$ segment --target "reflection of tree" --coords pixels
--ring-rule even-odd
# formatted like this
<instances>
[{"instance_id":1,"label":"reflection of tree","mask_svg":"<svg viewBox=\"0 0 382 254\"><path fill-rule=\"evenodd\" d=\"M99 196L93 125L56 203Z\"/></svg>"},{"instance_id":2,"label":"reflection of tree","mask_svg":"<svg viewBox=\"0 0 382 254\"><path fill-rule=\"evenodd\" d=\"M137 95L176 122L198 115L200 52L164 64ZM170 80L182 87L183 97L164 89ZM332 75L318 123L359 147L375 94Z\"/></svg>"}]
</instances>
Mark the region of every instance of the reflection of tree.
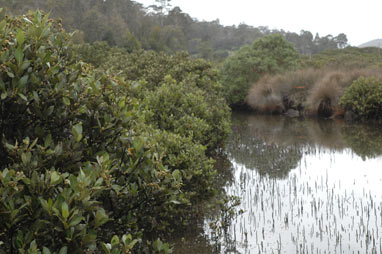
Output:
<instances>
[{"instance_id":1,"label":"reflection of tree","mask_svg":"<svg viewBox=\"0 0 382 254\"><path fill-rule=\"evenodd\" d=\"M185 231L180 233L178 231L177 234L183 237L174 237L171 243L175 245L174 252L176 254L189 254L191 249L193 253L220 253L218 250L220 247L211 242L209 238L205 236L204 231L203 225L203 221L199 221L198 223L190 223L190 224Z\"/></svg>"},{"instance_id":2,"label":"reflection of tree","mask_svg":"<svg viewBox=\"0 0 382 254\"><path fill-rule=\"evenodd\" d=\"M250 138L239 134L240 138L229 144L227 148L230 155L237 162L243 164L248 168L257 170L260 175L268 175L271 177L283 178L287 176L290 170L296 168L302 157L302 151L296 146L281 146L274 144L268 144L254 137Z\"/></svg>"},{"instance_id":3,"label":"reflection of tree","mask_svg":"<svg viewBox=\"0 0 382 254\"><path fill-rule=\"evenodd\" d=\"M352 150L364 160L368 158L375 158L382 155L382 130L378 126L368 125L369 126L363 125L351 125L342 129L342 133L344 141Z\"/></svg>"},{"instance_id":4,"label":"reflection of tree","mask_svg":"<svg viewBox=\"0 0 382 254\"><path fill-rule=\"evenodd\" d=\"M382 130L376 125L365 125L361 124L353 125L346 125L340 121L316 119L299 119L276 116L266 116L246 114L235 114L233 118L233 134L227 147L227 151L236 162L243 164L247 167L256 169L261 174L266 174L272 177L285 177L291 169L296 167L302 155L302 151L307 152L315 152L319 149L341 150L347 147L352 149L355 153L364 159L377 157L382 155Z\"/></svg>"},{"instance_id":5,"label":"reflection of tree","mask_svg":"<svg viewBox=\"0 0 382 254\"><path fill-rule=\"evenodd\" d=\"M313 152L317 149L329 149L340 150L345 148L341 133L341 127L345 124L333 120L307 119L302 119L276 116L245 114L239 113L234 115L233 120L233 134L227 147L227 151L236 162L244 164L246 167L256 169L262 175L268 175L272 177L284 177L288 175L289 171L297 166L302 156L302 151L307 152Z\"/></svg>"},{"instance_id":6,"label":"reflection of tree","mask_svg":"<svg viewBox=\"0 0 382 254\"><path fill-rule=\"evenodd\" d=\"M216 183L218 191L223 191L224 187L230 185L233 181L233 175L232 164L226 154L220 154L213 157L216 162L215 165L216 171L217 169L218 174L216 178Z\"/></svg>"},{"instance_id":7,"label":"reflection of tree","mask_svg":"<svg viewBox=\"0 0 382 254\"><path fill-rule=\"evenodd\" d=\"M221 253L223 247L219 237L224 237L225 241L224 240L225 245L234 245L235 241L231 239L229 233L226 231L229 227L235 214L233 209L237 204L234 197L228 196L226 192L225 186L230 185L233 180L233 176L232 165L225 153L221 152L213 156L216 162L215 167L218 173L215 179L215 186L217 191L216 196L209 200L199 203L197 207L193 207L192 211L193 215L193 219L186 228L188 229L181 228L177 231L175 231L171 237L171 243L175 245L174 252L176 254L189 254L191 249L193 253ZM205 222L206 218L209 218L212 225L209 226L211 230L219 231L221 234L206 234L205 229Z\"/></svg>"},{"instance_id":8,"label":"reflection of tree","mask_svg":"<svg viewBox=\"0 0 382 254\"><path fill-rule=\"evenodd\" d=\"M269 143L274 143L280 146L293 146L297 145L303 147L320 145L322 147L331 149L340 150L344 148L344 146L341 134L341 128L344 124L343 122L324 119L302 119L267 115L259 116L249 115L247 117L248 127L251 135L256 136Z\"/></svg>"},{"instance_id":9,"label":"reflection of tree","mask_svg":"<svg viewBox=\"0 0 382 254\"><path fill-rule=\"evenodd\" d=\"M248 116L239 115L234 119L233 128L234 134L229 142L227 146L227 153L237 162L243 164L248 168L256 169L261 175L268 175L271 177L277 177L282 178L287 176L290 170L296 168L302 156L301 146L271 143L264 141L264 136L275 136L275 131L279 133L284 133L283 123L272 123L273 119L269 118L267 119L272 121L265 124L261 121L254 121Z\"/></svg>"}]
</instances>

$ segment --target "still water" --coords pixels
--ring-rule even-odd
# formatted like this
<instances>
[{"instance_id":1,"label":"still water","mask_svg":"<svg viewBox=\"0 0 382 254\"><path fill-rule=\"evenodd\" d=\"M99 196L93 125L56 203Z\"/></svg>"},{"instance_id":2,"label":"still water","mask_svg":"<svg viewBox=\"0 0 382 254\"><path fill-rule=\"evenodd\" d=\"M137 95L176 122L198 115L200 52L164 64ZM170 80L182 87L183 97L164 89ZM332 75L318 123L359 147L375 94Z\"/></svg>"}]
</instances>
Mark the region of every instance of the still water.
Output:
<instances>
[{"instance_id":1,"label":"still water","mask_svg":"<svg viewBox=\"0 0 382 254\"><path fill-rule=\"evenodd\" d=\"M224 222L225 228L220 234L209 226L219 222L213 213L191 227L175 246L175 253L364 253L382 253L382 128L377 125L346 124L340 121L310 119L306 120L276 116L260 116L237 113L233 115L233 132L226 148L226 156L218 161L219 165L225 165L221 171L222 191L240 198L241 204L236 208L237 214Z\"/></svg>"}]
</instances>

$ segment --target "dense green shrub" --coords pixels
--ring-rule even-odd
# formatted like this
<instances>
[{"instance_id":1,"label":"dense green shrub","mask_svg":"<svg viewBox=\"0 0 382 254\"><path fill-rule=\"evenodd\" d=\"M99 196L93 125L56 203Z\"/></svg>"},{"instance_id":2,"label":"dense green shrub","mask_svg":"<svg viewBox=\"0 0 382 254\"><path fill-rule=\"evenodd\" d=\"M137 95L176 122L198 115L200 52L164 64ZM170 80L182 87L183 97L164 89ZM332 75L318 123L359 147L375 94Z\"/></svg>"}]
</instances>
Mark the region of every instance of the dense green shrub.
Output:
<instances>
[{"instance_id":1,"label":"dense green shrub","mask_svg":"<svg viewBox=\"0 0 382 254\"><path fill-rule=\"evenodd\" d=\"M134 85L133 93L135 97L141 101L141 107L150 112L146 120L156 128L172 132L183 136L192 137L193 142L207 146L208 152L223 144L230 132L230 111L222 95L222 87L218 80L217 71L207 61L199 59L191 59L187 53L181 52L171 56L151 51L138 51L129 54L125 51L118 49L112 49L107 59L101 68L118 74L126 79L130 80Z\"/></svg>"},{"instance_id":2,"label":"dense green shrub","mask_svg":"<svg viewBox=\"0 0 382 254\"><path fill-rule=\"evenodd\" d=\"M156 127L160 129L169 131L183 136L190 137L196 143L204 145L209 149L213 149L221 145L223 140L227 138L229 131L229 110L226 105L224 100L215 94L211 94L199 88L191 82L186 81L178 83L168 75L165 81L157 90L151 92L147 92L143 103L149 107L151 113L147 120Z\"/></svg>"},{"instance_id":3,"label":"dense green shrub","mask_svg":"<svg viewBox=\"0 0 382 254\"><path fill-rule=\"evenodd\" d=\"M150 234L172 230L174 221L186 222L190 215L189 205L199 198L212 193L211 182L215 173L212 162L205 156L205 147L193 141L191 135L154 129L145 122L152 116L153 109L147 110L148 105L142 105L141 96L134 96L140 89L140 85L127 83L121 79L96 71L88 65L72 59L68 35L61 30L61 25L39 12L16 18L8 18L1 10L0 21L1 50L0 55L0 133L1 137L0 154L0 253L40 253L84 253L92 252L115 253L130 253L131 249L138 248L147 253L170 253L169 247L158 240L148 245L141 239L150 240ZM219 118L225 123L228 129L228 119ZM209 94L204 94L204 99L209 100ZM205 79L201 75L202 85Z\"/></svg>"},{"instance_id":4,"label":"dense green shrub","mask_svg":"<svg viewBox=\"0 0 382 254\"><path fill-rule=\"evenodd\" d=\"M361 77L344 90L344 92L340 100L340 104L346 111L350 111L354 113L359 117L365 119L374 119L381 118L382 114L382 80L371 77L365 78Z\"/></svg>"},{"instance_id":5,"label":"dense green shrub","mask_svg":"<svg viewBox=\"0 0 382 254\"><path fill-rule=\"evenodd\" d=\"M114 134L106 135L98 135L102 128L108 128L113 121L122 121L116 117L112 119L106 115L119 99L115 98L111 80L104 76L98 80L84 64L72 62L68 52L67 35L61 29L60 24L51 21L45 16L38 12L34 15L27 15L22 18L8 18L1 10L0 33L2 48L0 58L2 71L0 82L1 90L0 111L1 117L0 128L2 140L0 147L1 152L0 165L0 214L0 242L1 252L6 253L40 250L67 253L88 249L93 250L102 244L98 233L106 222L111 219L110 214L102 205L102 196L112 192L109 180L112 180L112 160L108 160L107 151L100 148L107 146ZM124 237L126 252L134 246L135 242L130 235ZM128 106L119 108L116 114L123 110L128 110ZM98 120L99 126L92 125L93 119ZM102 115L97 119L94 112ZM106 103L106 98L113 99Z\"/></svg>"},{"instance_id":6,"label":"dense green shrub","mask_svg":"<svg viewBox=\"0 0 382 254\"><path fill-rule=\"evenodd\" d=\"M271 74L291 70L297 67L299 55L294 47L281 35L270 35L257 40L250 46L244 46L232 56L226 59L221 68L221 81L223 86L225 97L228 103L232 105L240 105L244 104L250 86L265 74Z\"/></svg>"},{"instance_id":7,"label":"dense green shrub","mask_svg":"<svg viewBox=\"0 0 382 254\"><path fill-rule=\"evenodd\" d=\"M156 143L155 151L159 154L162 161L168 168L172 172L179 171L181 174L183 182L181 189L187 198L193 201L200 198L210 196L214 189L214 188L211 184L212 180L216 175L216 171L213 167L214 163L213 159L207 159L205 152L205 147L199 144L194 143L191 138L180 136L180 135L165 131L158 131L154 137L155 145ZM185 200L185 203L191 204L189 201Z\"/></svg>"},{"instance_id":8,"label":"dense green shrub","mask_svg":"<svg viewBox=\"0 0 382 254\"><path fill-rule=\"evenodd\" d=\"M130 81L134 81L145 80L144 89L151 90L155 90L164 80L167 75L171 75L173 79L180 82L187 78L192 78L196 83L199 88L205 89L210 91L212 89L216 92L220 90L220 86L215 82L218 80L217 71L212 67L211 63L201 59L193 59L185 52L179 52L170 56L163 53L157 53L153 51L136 51L129 54L123 50L114 48L103 62L101 68L105 70L111 70Z\"/></svg>"},{"instance_id":9,"label":"dense green shrub","mask_svg":"<svg viewBox=\"0 0 382 254\"><path fill-rule=\"evenodd\" d=\"M74 45L74 51L76 52L76 56L78 59L90 64L97 68L103 63L108 56L109 52L111 49L109 45L105 42L94 42L93 44L89 44L87 43Z\"/></svg>"}]
</instances>

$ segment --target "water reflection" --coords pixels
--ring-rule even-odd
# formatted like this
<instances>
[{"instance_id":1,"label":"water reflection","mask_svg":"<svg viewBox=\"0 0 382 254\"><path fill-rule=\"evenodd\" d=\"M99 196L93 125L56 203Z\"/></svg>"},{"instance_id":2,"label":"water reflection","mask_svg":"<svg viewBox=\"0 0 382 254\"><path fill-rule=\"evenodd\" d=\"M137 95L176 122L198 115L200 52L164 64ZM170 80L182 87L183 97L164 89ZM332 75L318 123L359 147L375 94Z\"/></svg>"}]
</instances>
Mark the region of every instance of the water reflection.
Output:
<instances>
[{"instance_id":1,"label":"water reflection","mask_svg":"<svg viewBox=\"0 0 382 254\"><path fill-rule=\"evenodd\" d=\"M356 125L348 126L342 130L342 134L345 144L352 149L352 151L365 160L369 158L374 158L378 157L382 155L382 132L381 127L375 124L373 125Z\"/></svg>"},{"instance_id":2,"label":"water reflection","mask_svg":"<svg viewBox=\"0 0 382 254\"><path fill-rule=\"evenodd\" d=\"M291 143L286 141L285 137L292 142L292 137L285 134L283 126L288 124L282 123L271 117L262 117L262 121L258 121L253 116L237 115L233 122L233 134L227 146L227 154L230 159L242 164L248 168L257 170L260 175L268 175L272 177L277 177L282 178L287 176L290 170L296 167L301 159L303 152ZM278 142L274 142L276 138Z\"/></svg>"},{"instance_id":3,"label":"water reflection","mask_svg":"<svg viewBox=\"0 0 382 254\"><path fill-rule=\"evenodd\" d=\"M228 157L222 154L219 154L215 166L218 171L219 176L216 180L217 190L218 193L215 199L203 202L194 210L200 214L195 214L195 218L189 226L183 232L175 232L170 242L175 245L175 254L189 254L191 252L196 254L213 253L223 253L223 250L221 242L221 237L224 236L226 248L229 243L236 245L235 241L231 240L228 231L226 231L230 225L231 220L225 219L226 216L219 206L218 201L225 197L226 197L227 189L226 187L234 184L234 172L232 169L232 164ZM218 229L224 232L215 232L209 224L219 222L223 222L227 225ZM228 205L231 202L227 202Z\"/></svg>"},{"instance_id":4,"label":"water reflection","mask_svg":"<svg viewBox=\"0 0 382 254\"><path fill-rule=\"evenodd\" d=\"M213 211L205 217L204 222L200 222L197 237L190 235L187 241L188 245L178 245L174 253L353 253L382 253L382 194L380 190L382 183L382 130L376 125L347 125L340 121L324 120L308 120L294 119L276 116L256 116L248 114L233 114L233 134L226 148L225 168L221 184L223 192L240 197L242 202L239 208L246 211L229 222L224 233L217 238L207 225L214 221ZM203 241L196 242L201 236Z\"/></svg>"},{"instance_id":5,"label":"water reflection","mask_svg":"<svg viewBox=\"0 0 382 254\"><path fill-rule=\"evenodd\" d=\"M248 137L256 137L262 140L268 144L276 144L282 146L293 146L297 145L299 150L303 146L316 146L318 145L326 148L340 150L345 147L340 130L346 125L341 121L336 121L324 119L305 119L282 117L278 116L242 114L234 114L233 126L235 134L236 135L243 132L247 133Z\"/></svg>"}]
</instances>

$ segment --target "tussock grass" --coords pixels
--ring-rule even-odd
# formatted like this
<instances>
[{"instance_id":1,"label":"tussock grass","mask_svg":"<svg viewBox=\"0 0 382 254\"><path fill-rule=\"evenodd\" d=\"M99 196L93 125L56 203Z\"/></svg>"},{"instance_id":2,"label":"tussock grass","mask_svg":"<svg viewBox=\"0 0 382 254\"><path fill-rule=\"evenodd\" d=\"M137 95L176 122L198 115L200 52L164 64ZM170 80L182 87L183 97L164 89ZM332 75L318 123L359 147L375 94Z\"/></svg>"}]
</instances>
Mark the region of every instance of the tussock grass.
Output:
<instances>
[{"instance_id":1,"label":"tussock grass","mask_svg":"<svg viewBox=\"0 0 382 254\"><path fill-rule=\"evenodd\" d=\"M321 79L317 81L313 88L311 90L307 98L306 105L306 112L312 114L316 114L327 117L330 117L333 113L344 88L349 82L349 77L346 73L339 71L333 71L331 72L327 72Z\"/></svg>"},{"instance_id":2,"label":"tussock grass","mask_svg":"<svg viewBox=\"0 0 382 254\"><path fill-rule=\"evenodd\" d=\"M344 89L352 84L356 80L361 76L368 77L372 76L378 78L382 78L381 72L377 69L354 69L350 70L346 70L326 71L321 79L317 81L313 88L310 92L306 100L306 111L308 114L317 115L328 117L334 116L335 117L344 115L344 111L339 105L339 100L343 93Z\"/></svg>"},{"instance_id":3,"label":"tussock grass","mask_svg":"<svg viewBox=\"0 0 382 254\"><path fill-rule=\"evenodd\" d=\"M318 69L308 68L300 70L272 76L266 76L262 78L252 86L247 95L247 104L256 111L263 113L283 113L289 109L293 109L301 111L303 110L306 115L317 115L327 117L343 116L344 111L339 105L339 100L345 88L351 85L357 79L362 76L367 77L372 76L382 80L382 72L378 69L353 69L349 70L339 69L335 70L331 69Z\"/></svg>"},{"instance_id":4,"label":"tussock grass","mask_svg":"<svg viewBox=\"0 0 382 254\"><path fill-rule=\"evenodd\" d=\"M322 71L309 68L272 76L265 76L253 85L249 91L247 98L247 103L255 110L266 113L274 113L278 112L280 113L290 108L298 109L296 108L302 104L309 91L315 83L322 75ZM273 111L269 111L270 108Z\"/></svg>"},{"instance_id":5,"label":"tussock grass","mask_svg":"<svg viewBox=\"0 0 382 254\"><path fill-rule=\"evenodd\" d=\"M282 76L278 75L272 76L267 75L259 80L260 81L253 85L249 91L247 98L247 103L254 109L260 112L276 113L280 113L285 110L283 103L283 99L284 93L288 90L282 86Z\"/></svg>"}]
</instances>

